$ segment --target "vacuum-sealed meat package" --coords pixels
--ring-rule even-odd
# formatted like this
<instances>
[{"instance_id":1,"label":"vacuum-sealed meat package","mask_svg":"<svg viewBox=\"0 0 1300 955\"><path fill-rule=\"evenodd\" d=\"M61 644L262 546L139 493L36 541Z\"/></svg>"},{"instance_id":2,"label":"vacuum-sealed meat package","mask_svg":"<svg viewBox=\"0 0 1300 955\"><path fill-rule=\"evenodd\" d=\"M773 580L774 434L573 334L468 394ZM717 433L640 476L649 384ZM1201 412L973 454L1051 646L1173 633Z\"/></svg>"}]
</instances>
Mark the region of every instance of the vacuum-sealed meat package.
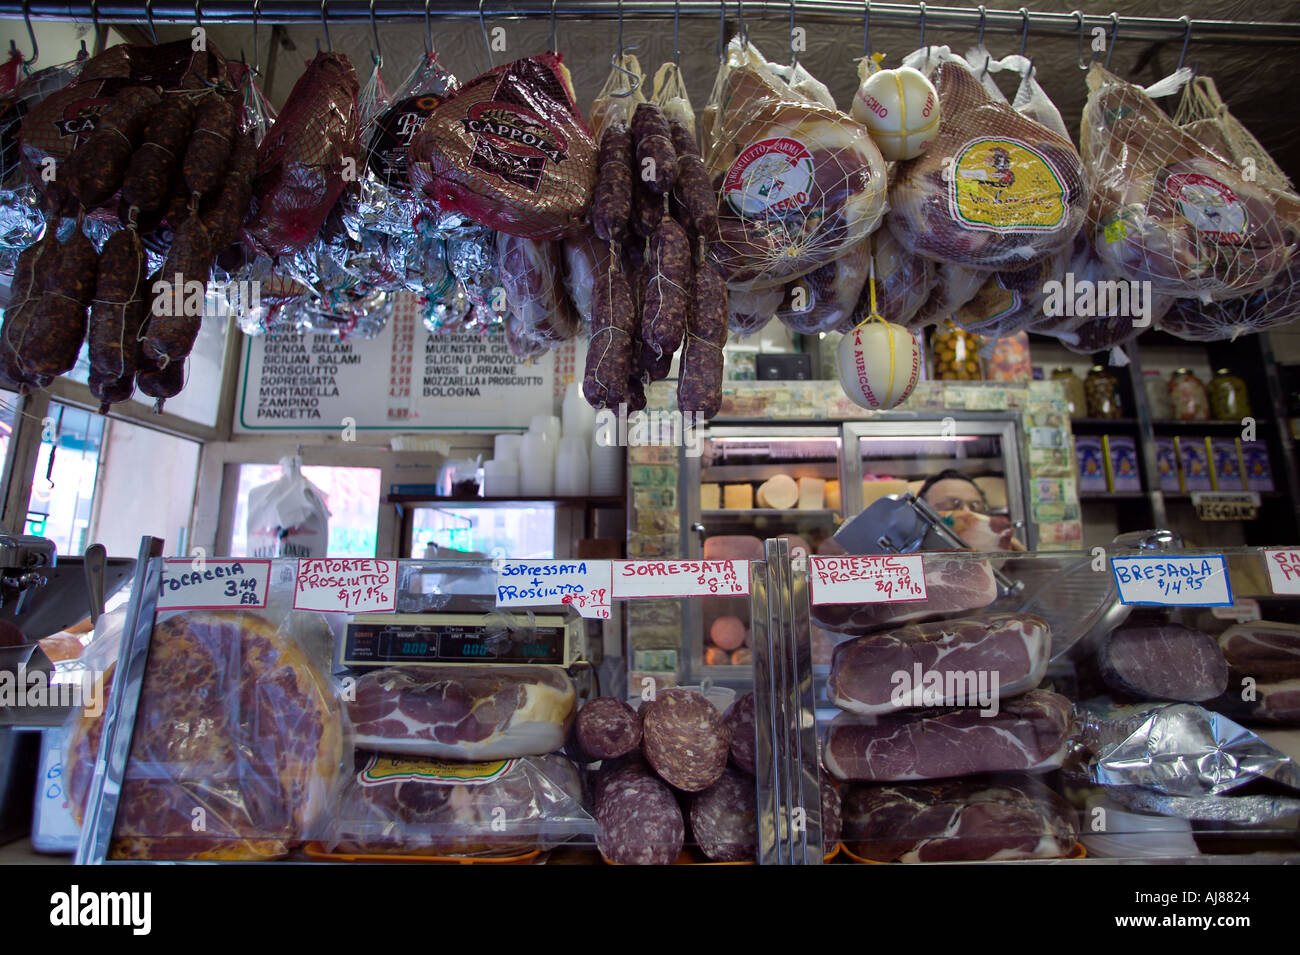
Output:
<instances>
[{"instance_id":1,"label":"vacuum-sealed meat package","mask_svg":"<svg viewBox=\"0 0 1300 955\"><path fill-rule=\"evenodd\" d=\"M941 122L938 134L919 158L901 162L894 171L889 196L892 224L899 239L912 252L971 269L1021 269L1068 247L1085 220L1087 193L1083 164L1069 139L1023 114L990 93L964 59L941 46L915 51L903 63L926 73L939 93Z\"/></svg>"},{"instance_id":2,"label":"vacuum-sealed meat package","mask_svg":"<svg viewBox=\"0 0 1300 955\"><path fill-rule=\"evenodd\" d=\"M548 847L594 832L593 820L582 806L582 784L577 768L560 754L482 762L451 762L357 752L356 769L331 802L327 832L321 841L328 850L344 853L411 854L466 857L516 855Z\"/></svg>"},{"instance_id":3,"label":"vacuum-sealed meat package","mask_svg":"<svg viewBox=\"0 0 1300 955\"><path fill-rule=\"evenodd\" d=\"M557 54L546 53L495 68L465 84L432 110L410 147L412 164L427 169L430 179L423 189L443 212L457 211L481 224L507 234L550 241L580 230L593 192L597 163L597 146L574 102L571 81Z\"/></svg>"},{"instance_id":4,"label":"vacuum-sealed meat package","mask_svg":"<svg viewBox=\"0 0 1300 955\"><path fill-rule=\"evenodd\" d=\"M527 239L500 233L497 242L497 272L501 279L510 311L519 320L523 334L543 342L556 345L573 337L580 327L580 320L563 288L562 273L562 250L559 243Z\"/></svg>"},{"instance_id":5,"label":"vacuum-sealed meat package","mask_svg":"<svg viewBox=\"0 0 1300 955\"><path fill-rule=\"evenodd\" d=\"M732 289L766 289L782 285L837 258L862 242L877 226L884 211L886 186L885 163L865 128L846 115L801 95L775 74L753 45L732 40L706 112L706 166L718 194L719 238L711 245L711 255Z\"/></svg>"},{"instance_id":6,"label":"vacuum-sealed meat package","mask_svg":"<svg viewBox=\"0 0 1300 955\"><path fill-rule=\"evenodd\" d=\"M368 672L357 681L349 713L355 729L357 747L387 753L457 760L505 759L550 753L562 747L574 716L576 701L574 686L565 672L557 667L452 666L384 669Z\"/></svg>"},{"instance_id":7,"label":"vacuum-sealed meat package","mask_svg":"<svg viewBox=\"0 0 1300 955\"><path fill-rule=\"evenodd\" d=\"M812 335L833 330L852 320L869 275L872 255L871 239L868 238L834 260L797 279L786 288L784 300L776 313L778 319L790 330L800 334Z\"/></svg>"}]
</instances>

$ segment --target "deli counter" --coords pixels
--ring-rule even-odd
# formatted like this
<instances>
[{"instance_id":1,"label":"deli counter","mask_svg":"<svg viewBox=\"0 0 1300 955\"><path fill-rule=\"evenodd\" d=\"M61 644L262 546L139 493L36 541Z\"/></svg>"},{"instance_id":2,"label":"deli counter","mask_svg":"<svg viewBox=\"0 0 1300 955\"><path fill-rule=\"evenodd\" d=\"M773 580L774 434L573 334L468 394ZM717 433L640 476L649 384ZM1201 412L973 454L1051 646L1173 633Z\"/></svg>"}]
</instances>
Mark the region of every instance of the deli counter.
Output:
<instances>
[{"instance_id":1,"label":"deli counter","mask_svg":"<svg viewBox=\"0 0 1300 955\"><path fill-rule=\"evenodd\" d=\"M162 559L140 561L126 608L102 618L79 666L104 703L72 713L59 740L79 862L233 860L341 864L353 861L834 864L984 861L1300 861L1300 596L1300 552L1247 549L1195 552L1152 537L1097 553L792 555L789 539L769 537L761 560L505 561L211 561L221 585ZM651 679L635 671L636 605L655 606L668 594L696 615L721 594L743 610L751 662L743 680Z\"/></svg>"}]
</instances>

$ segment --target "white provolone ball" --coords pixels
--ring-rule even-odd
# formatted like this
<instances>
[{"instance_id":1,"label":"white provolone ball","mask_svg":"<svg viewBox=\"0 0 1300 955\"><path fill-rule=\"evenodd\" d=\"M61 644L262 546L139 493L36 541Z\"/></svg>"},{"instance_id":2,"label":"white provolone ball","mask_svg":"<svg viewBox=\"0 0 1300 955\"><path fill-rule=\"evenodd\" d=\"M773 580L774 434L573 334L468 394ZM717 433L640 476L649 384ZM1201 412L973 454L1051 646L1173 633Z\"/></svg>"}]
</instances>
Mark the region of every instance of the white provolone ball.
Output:
<instances>
[{"instance_id":1,"label":"white provolone ball","mask_svg":"<svg viewBox=\"0 0 1300 955\"><path fill-rule=\"evenodd\" d=\"M890 323L873 321L859 326L843 336L838 347L838 375L844 391L853 402L867 409L885 409L895 407L908 397L918 381L920 370L920 352L915 337L905 327Z\"/></svg>"},{"instance_id":2,"label":"white provolone ball","mask_svg":"<svg viewBox=\"0 0 1300 955\"><path fill-rule=\"evenodd\" d=\"M852 117L865 126L885 159L893 161L911 159L920 155L925 145L937 135L940 121L939 101L934 87L924 75L911 66L878 71L866 78L857 91L851 109Z\"/></svg>"}]
</instances>

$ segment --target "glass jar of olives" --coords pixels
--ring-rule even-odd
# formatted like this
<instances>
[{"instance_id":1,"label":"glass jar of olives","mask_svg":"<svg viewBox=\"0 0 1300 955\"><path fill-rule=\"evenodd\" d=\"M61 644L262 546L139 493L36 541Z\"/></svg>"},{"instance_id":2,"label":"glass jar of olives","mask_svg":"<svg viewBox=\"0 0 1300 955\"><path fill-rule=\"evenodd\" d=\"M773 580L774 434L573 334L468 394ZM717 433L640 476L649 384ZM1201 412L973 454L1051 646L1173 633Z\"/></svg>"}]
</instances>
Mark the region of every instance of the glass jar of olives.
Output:
<instances>
[{"instance_id":1,"label":"glass jar of olives","mask_svg":"<svg viewBox=\"0 0 1300 955\"><path fill-rule=\"evenodd\" d=\"M1087 406L1083 381L1067 366L1061 366L1054 369L1051 373L1051 380L1062 382L1068 407L1068 413L1071 418L1087 417Z\"/></svg>"},{"instance_id":2,"label":"glass jar of olives","mask_svg":"<svg viewBox=\"0 0 1300 955\"><path fill-rule=\"evenodd\" d=\"M1217 371L1208 388L1211 413L1213 418L1221 420L1238 420L1251 415L1250 403L1245 382L1239 377L1231 373L1229 369L1224 368Z\"/></svg>"},{"instance_id":3,"label":"glass jar of olives","mask_svg":"<svg viewBox=\"0 0 1300 955\"><path fill-rule=\"evenodd\" d=\"M942 326L935 329L931 338L931 348L934 360L935 377L940 380L957 380L978 381L983 379L978 351L980 346L979 338L948 321Z\"/></svg>"},{"instance_id":4,"label":"glass jar of olives","mask_svg":"<svg viewBox=\"0 0 1300 955\"><path fill-rule=\"evenodd\" d=\"M1119 380L1115 374L1102 366L1096 364L1089 372L1084 383L1086 402L1089 417L1113 419L1124 417L1119 388Z\"/></svg>"}]
</instances>

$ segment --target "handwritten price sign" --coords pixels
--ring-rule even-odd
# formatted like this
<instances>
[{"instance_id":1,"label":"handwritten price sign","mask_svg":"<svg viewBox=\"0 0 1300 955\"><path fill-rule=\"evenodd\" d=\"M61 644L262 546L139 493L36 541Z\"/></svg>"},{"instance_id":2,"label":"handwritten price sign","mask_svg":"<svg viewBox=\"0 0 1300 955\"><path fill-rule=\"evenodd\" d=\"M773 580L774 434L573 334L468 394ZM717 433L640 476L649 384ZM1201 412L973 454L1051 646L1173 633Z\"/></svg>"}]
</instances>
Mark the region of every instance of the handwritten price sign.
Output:
<instances>
[{"instance_id":1,"label":"handwritten price sign","mask_svg":"<svg viewBox=\"0 0 1300 955\"><path fill-rule=\"evenodd\" d=\"M621 598L683 597L697 596L746 596L750 593L748 561L739 560L719 560L643 561L614 561L614 596Z\"/></svg>"},{"instance_id":2,"label":"handwritten price sign","mask_svg":"<svg viewBox=\"0 0 1300 955\"><path fill-rule=\"evenodd\" d=\"M1264 554L1272 590L1276 594L1300 594L1300 549L1265 549Z\"/></svg>"},{"instance_id":3,"label":"handwritten price sign","mask_svg":"<svg viewBox=\"0 0 1300 955\"><path fill-rule=\"evenodd\" d=\"M1165 606L1230 606L1233 602L1225 557L1219 555L1207 556L1153 556L1112 558L1111 564L1121 601L1125 604Z\"/></svg>"},{"instance_id":4,"label":"handwritten price sign","mask_svg":"<svg viewBox=\"0 0 1300 955\"><path fill-rule=\"evenodd\" d=\"M241 608L254 609L265 608L271 569L270 560L211 560L200 562L185 560L167 560L164 565L158 604L158 610L207 610Z\"/></svg>"},{"instance_id":5,"label":"handwritten price sign","mask_svg":"<svg viewBox=\"0 0 1300 955\"><path fill-rule=\"evenodd\" d=\"M926 598L923 557L919 555L885 555L881 556L810 557L811 601L815 604L898 602L918 601Z\"/></svg>"},{"instance_id":6,"label":"handwritten price sign","mask_svg":"<svg viewBox=\"0 0 1300 955\"><path fill-rule=\"evenodd\" d=\"M572 606L583 618L609 619L611 610L611 565L609 561L517 560L502 560L497 566L496 607L528 607L566 605Z\"/></svg>"},{"instance_id":7,"label":"handwritten price sign","mask_svg":"<svg viewBox=\"0 0 1300 955\"><path fill-rule=\"evenodd\" d=\"M295 587L294 609L353 614L396 611L397 561L355 558L299 559Z\"/></svg>"}]
</instances>

